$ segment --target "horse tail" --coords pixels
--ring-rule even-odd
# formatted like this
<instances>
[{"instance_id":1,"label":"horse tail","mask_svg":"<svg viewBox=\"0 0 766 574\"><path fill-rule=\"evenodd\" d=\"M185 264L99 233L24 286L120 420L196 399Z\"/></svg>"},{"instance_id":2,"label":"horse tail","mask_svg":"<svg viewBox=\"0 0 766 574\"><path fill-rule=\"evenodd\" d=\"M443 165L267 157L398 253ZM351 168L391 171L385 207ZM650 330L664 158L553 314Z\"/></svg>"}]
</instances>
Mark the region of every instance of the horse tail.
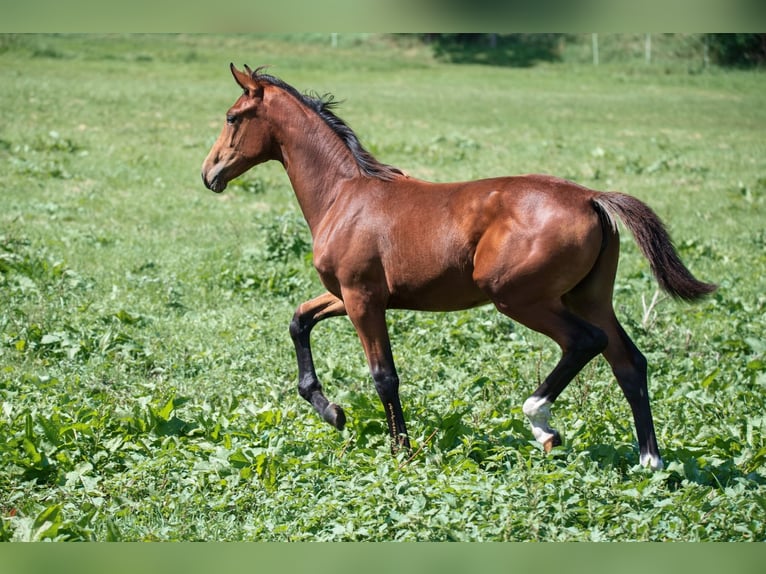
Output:
<instances>
[{"instance_id":1,"label":"horse tail","mask_svg":"<svg viewBox=\"0 0 766 574\"><path fill-rule=\"evenodd\" d=\"M661 288L673 297L690 301L700 298L716 290L717 285L698 281L682 262L663 223L649 206L632 196L616 192L604 192L594 196L592 201L602 220L606 219L616 230L616 224L613 218L616 215L632 233L641 251L649 262L652 271Z\"/></svg>"}]
</instances>

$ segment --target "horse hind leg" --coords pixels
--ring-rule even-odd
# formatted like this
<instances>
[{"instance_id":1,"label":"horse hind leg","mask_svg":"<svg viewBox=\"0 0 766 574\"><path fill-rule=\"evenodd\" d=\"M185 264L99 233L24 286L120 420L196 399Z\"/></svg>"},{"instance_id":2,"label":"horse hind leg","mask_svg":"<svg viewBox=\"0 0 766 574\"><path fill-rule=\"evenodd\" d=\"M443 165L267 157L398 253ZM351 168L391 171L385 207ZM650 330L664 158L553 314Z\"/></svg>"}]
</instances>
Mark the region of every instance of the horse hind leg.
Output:
<instances>
[{"instance_id":1,"label":"horse hind leg","mask_svg":"<svg viewBox=\"0 0 766 574\"><path fill-rule=\"evenodd\" d=\"M572 312L597 326L607 335L607 345L602 352L629 404L633 415L639 447L640 464L656 470L663 468L663 462L658 448L648 394L646 359L624 330L615 316L611 301L619 251L619 243L614 236L608 242L607 246L589 276L571 292L564 297L564 303Z\"/></svg>"},{"instance_id":2,"label":"horse hind leg","mask_svg":"<svg viewBox=\"0 0 766 574\"><path fill-rule=\"evenodd\" d=\"M663 462L658 447L648 393L647 374L647 361L620 324L609 304L609 310L604 313L603 318L593 317L592 320L602 328L608 337L608 343L602 354L610 365L617 382L631 409L638 439L640 464L658 470L663 468Z\"/></svg>"},{"instance_id":3,"label":"horse hind leg","mask_svg":"<svg viewBox=\"0 0 766 574\"><path fill-rule=\"evenodd\" d=\"M550 407L565 388L589 361L605 349L607 342L607 337L601 329L580 318L565 308L560 300L515 307L496 302L498 309L514 320L553 339L561 348L562 356L552 371L525 402L522 409L529 421L536 440L542 444L546 452L561 444L560 433L549 426L550 414Z\"/></svg>"},{"instance_id":4,"label":"horse hind leg","mask_svg":"<svg viewBox=\"0 0 766 574\"><path fill-rule=\"evenodd\" d=\"M654 470L659 470L663 468L663 462L659 452L653 421L648 393L647 374L647 360L631 340L618 321L614 317L610 338L610 344L604 352L604 356L610 364L620 387L630 406L633 415L639 446L639 461L642 466L647 466Z\"/></svg>"},{"instance_id":5,"label":"horse hind leg","mask_svg":"<svg viewBox=\"0 0 766 574\"><path fill-rule=\"evenodd\" d=\"M325 397L315 369L310 342L310 333L314 326L320 321L327 318L346 314L345 305L341 300L328 292L300 305L296 311L290 324L290 334L295 346L297 362L299 371L299 394L311 404L324 420L339 430L343 430L346 422L345 414L342 408Z\"/></svg>"},{"instance_id":6,"label":"horse hind leg","mask_svg":"<svg viewBox=\"0 0 766 574\"><path fill-rule=\"evenodd\" d=\"M647 360L630 338L615 316L610 303L601 303L604 308L600 313L595 306L580 307L580 312L602 328L607 335L608 343L603 352L604 357L610 365L617 382L631 409L638 439L640 464L658 470L663 468L663 462L658 447L648 393L647 374Z\"/></svg>"}]
</instances>

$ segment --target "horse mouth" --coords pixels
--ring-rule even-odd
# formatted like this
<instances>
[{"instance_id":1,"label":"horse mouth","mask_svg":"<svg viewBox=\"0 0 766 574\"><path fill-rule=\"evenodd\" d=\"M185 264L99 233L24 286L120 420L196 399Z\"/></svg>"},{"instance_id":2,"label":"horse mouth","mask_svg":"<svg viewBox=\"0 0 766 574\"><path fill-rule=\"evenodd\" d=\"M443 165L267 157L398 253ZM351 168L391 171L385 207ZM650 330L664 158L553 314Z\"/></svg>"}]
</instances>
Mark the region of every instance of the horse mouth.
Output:
<instances>
[{"instance_id":1,"label":"horse mouth","mask_svg":"<svg viewBox=\"0 0 766 574\"><path fill-rule=\"evenodd\" d=\"M227 185L227 181L220 177L220 172L215 175L212 180L208 180L204 171L202 174L202 179L205 186L212 191L216 193L220 193L224 191Z\"/></svg>"}]
</instances>

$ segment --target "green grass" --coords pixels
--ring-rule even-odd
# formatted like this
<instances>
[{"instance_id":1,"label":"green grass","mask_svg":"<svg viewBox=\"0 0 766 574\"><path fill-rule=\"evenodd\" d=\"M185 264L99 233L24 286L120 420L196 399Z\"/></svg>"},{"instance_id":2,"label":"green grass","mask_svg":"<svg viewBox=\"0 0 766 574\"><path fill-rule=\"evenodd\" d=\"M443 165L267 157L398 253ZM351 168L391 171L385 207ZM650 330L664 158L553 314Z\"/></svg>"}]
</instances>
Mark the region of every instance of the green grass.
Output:
<instances>
[{"instance_id":1,"label":"green grass","mask_svg":"<svg viewBox=\"0 0 766 574\"><path fill-rule=\"evenodd\" d=\"M766 93L763 73L621 62L594 67L574 59L522 69L450 64L435 59L428 48L410 40L361 35L341 38L335 49L325 37L111 36L8 36L0 38L0 463L0 540L766 540L766 369L765 222ZM310 237L280 165L259 165L218 197L203 188L198 171L238 91L227 70L228 63L262 65L302 90L333 93L345 102L339 112L375 155L420 177L442 181L531 172L553 173L596 188L624 190L649 202L666 219L686 263L700 278L721 284L718 294L692 307L663 299L645 314L657 286L626 232L615 300L619 315L651 363L650 389L666 470L652 474L639 466L630 412L603 360L593 361L566 391L554 407L554 424L563 432L565 445L546 457L532 440L520 406L559 354L549 340L510 323L490 308L450 314L390 313L390 328L402 383L402 397L417 455L411 462L389 456L383 415L355 334L346 318L327 321L314 331L315 356L328 396L345 406L350 422L342 434L323 423L297 393L296 368L287 325L297 304L322 291L311 265Z\"/></svg>"}]
</instances>

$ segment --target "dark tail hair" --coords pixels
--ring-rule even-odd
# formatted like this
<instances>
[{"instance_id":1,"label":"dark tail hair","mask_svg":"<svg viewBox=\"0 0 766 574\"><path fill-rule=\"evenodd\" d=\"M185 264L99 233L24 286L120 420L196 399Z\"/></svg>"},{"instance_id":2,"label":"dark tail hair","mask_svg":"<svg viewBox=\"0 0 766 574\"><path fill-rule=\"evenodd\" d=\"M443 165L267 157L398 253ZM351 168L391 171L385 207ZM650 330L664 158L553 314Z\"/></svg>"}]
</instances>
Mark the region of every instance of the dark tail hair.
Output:
<instances>
[{"instance_id":1,"label":"dark tail hair","mask_svg":"<svg viewBox=\"0 0 766 574\"><path fill-rule=\"evenodd\" d=\"M703 282L696 279L679 258L671 239L663 223L650 207L630 195L614 192L605 192L594 196L593 201L598 211L615 227L614 215L618 216L633 235L642 253L648 260L653 273L661 288L673 297L691 301L716 291L717 285Z\"/></svg>"}]
</instances>

